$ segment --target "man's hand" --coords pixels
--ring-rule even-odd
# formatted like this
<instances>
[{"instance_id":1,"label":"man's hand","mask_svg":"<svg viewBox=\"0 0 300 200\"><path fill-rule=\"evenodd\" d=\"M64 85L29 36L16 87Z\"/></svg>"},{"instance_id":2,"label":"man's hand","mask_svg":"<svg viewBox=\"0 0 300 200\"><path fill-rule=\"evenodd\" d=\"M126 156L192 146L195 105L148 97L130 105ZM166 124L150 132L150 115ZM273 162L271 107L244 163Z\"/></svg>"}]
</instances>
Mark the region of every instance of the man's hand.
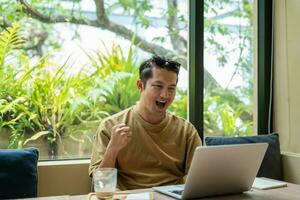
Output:
<instances>
[{"instance_id":1,"label":"man's hand","mask_svg":"<svg viewBox=\"0 0 300 200\"><path fill-rule=\"evenodd\" d=\"M118 152L128 144L131 138L130 127L123 123L115 125L112 129L111 139L108 145L108 149L109 148L114 151Z\"/></svg>"},{"instance_id":2,"label":"man's hand","mask_svg":"<svg viewBox=\"0 0 300 200\"><path fill-rule=\"evenodd\" d=\"M115 125L112 129L112 132L110 141L108 144L104 157L99 166L100 168L107 167L115 167L116 160L119 153L129 142L131 138L131 136L130 127L123 123Z\"/></svg>"}]
</instances>

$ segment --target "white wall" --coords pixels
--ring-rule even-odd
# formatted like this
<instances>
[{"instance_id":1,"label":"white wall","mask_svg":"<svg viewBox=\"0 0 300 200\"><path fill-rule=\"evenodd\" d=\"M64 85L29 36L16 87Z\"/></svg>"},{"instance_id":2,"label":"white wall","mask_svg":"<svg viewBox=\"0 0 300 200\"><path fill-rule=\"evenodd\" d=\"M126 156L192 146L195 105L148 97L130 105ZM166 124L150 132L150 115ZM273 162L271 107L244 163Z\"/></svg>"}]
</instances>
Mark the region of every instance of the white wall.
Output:
<instances>
[{"instance_id":1,"label":"white wall","mask_svg":"<svg viewBox=\"0 0 300 200\"><path fill-rule=\"evenodd\" d=\"M275 67L274 72L274 130L280 134L281 149L283 153L283 159L284 175L286 180L300 184L300 177L299 173L300 165L300 84L299 80L300 76L300 28L299 24L300 16L300 0L275 0L275 27L274 38L275 36L274 63Z\"/></svg>"}]
</instances>

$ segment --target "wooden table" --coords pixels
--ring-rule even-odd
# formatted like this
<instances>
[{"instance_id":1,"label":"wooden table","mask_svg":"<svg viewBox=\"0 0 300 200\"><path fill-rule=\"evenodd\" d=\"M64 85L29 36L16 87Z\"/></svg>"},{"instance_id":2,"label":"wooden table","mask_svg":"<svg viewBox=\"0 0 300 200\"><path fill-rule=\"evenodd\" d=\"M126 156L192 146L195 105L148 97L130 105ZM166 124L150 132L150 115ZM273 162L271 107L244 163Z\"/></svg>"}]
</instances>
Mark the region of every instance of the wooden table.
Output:
<instances>
[{"instance_id":1,"label":"wooden table","mask_svg":"<svg viewBox=\"0 0 300 200\"><path fill-rule=\"evenodd\" d=\"M300 185L292 184L288 183L287 187L278 188L274 189L262 190L253 189L249 191L242 193L243 194L229 195L216 197L206 198L201 198L201 200L300 200ZM153 199L164 200L172 200L174 199L161 194L155 194Z\"/></svg>"},{"instance_id":2,"label":"wooden table","mask_svg":"<svg viewBox=\"0 0 300 200\"><path fill-rule=\"evenodd\" d=\"M203 200L300 200L300 185L288 183L287 187L278 188L274 189L262 190L253 189L249 191L245 192L241 194L221 196L217 197L205 198L200 199ZM133 194L145 192L151 192L152 199L159 200L174 200L174 198L166 196L162 194L152 191L152 189L144 189L140 190L132 190L119 192L117 196L121 199L125 199L126 194ZM44 197L32 198L29 200L87 200L89 195L77 195L75 196L68 195L64 196ZM96 198L94 197L91 199L93 200Z\"/></svg>"}]
</instances>

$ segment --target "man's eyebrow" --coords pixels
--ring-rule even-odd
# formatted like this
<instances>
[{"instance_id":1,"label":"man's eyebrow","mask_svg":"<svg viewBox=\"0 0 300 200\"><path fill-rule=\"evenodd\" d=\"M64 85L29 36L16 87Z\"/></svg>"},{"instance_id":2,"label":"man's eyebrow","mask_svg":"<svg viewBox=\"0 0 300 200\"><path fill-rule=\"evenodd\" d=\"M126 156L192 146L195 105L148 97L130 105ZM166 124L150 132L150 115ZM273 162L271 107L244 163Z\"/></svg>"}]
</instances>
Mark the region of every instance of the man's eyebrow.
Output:
<instances>
[{"instance_id":1,"label":"man's eyebrow","mask_svg":"<svg viewBox=\"0 0 300 200\"><path fill-rule=\"evenodd\" d=\"M161 81L157 80L158 81L153 82L153 84L160 84L165 85L165 83ZM168 87L175 87L178 85L174 84L170 84L172 85L168 85Z\"/></svg>"},{"instance_id":2,"label":"man's eyebrow","mask_svg":"<svg viewBox=\"0 0 300 200\"><path fill-rule=\"evenodd\" d=\"M159 80L154 81L152 84L160 84L165 85L167 84ZM167 86L171 87L175 87L178 85L176 84L172 84Z\"/></svg>"},{"instance_id":3,"label":"man's eyebrow","mask_svg":"<svg viewBox=\"0 0 300 200\"><path fill-rule=\"evenodd\" d=\"M163 85L165 84L161 81L155 81L154 84L163 84Z\"/></svg>"}]
</instances>

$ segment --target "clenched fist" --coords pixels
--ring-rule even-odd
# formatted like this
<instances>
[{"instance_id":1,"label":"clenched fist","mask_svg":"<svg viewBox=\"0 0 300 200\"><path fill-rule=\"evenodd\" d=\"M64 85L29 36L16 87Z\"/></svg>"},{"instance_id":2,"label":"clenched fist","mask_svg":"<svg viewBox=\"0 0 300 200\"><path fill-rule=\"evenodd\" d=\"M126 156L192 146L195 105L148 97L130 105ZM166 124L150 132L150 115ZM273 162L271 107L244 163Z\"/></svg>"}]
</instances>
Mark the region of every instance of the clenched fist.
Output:
<instances>
[{"instance_id":1,"label":"clenched fist","mask_svg":"<svg viewBox=\"0 0 300 200\"><path fill-rule=\"evenodd\" d=\"M126 123L123 123L115 125L112 129L111 139L108 146L110 148L117 152L118 152L128 144L131 138L131 136L130 127L125 124Z\"/></svg>"}]
</instances>

